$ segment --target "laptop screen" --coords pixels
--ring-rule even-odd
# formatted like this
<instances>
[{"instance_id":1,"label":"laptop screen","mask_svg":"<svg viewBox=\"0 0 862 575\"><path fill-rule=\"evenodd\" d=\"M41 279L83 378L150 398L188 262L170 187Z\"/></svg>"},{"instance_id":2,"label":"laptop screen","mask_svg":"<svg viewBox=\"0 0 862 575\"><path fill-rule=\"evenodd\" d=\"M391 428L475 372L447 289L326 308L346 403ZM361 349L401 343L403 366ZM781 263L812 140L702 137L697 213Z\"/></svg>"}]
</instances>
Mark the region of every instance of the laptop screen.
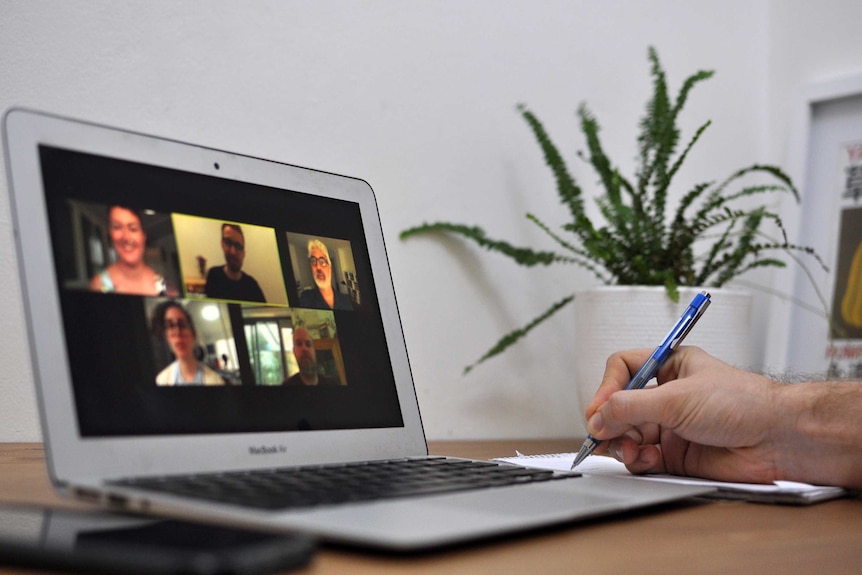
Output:
<instances>
[{"instance_id":1,"label":"laptop screen","mask_svg":"<svg viewBox=\"0 0 862 575\"><path fill-rule=\"evenodd\" d=\"M358 203L63 149L42 144L39 153L79 433L83 438L398 427L403 425Z\"/></svg>"}]
</instances>

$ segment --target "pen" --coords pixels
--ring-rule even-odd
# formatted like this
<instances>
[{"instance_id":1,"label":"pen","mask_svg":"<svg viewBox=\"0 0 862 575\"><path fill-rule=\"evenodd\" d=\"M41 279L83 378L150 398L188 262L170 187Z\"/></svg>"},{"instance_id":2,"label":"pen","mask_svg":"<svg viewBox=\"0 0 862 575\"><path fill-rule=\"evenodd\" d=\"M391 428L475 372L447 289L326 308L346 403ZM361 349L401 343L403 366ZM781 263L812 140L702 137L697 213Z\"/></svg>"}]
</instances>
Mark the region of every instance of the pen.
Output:
<instances>
[{"instance_id":1,"label":"pen","mask_svg":"<svg viewBox=\"0 0 862 575\"><path fill-rule=\"evenodd\" d=\"M641 389L654 377L659 369L667 359L672 351L676 349L688 334L694 325L711 303L710 294L705 291L701 291L693 299L676 324L663 341L625 387L626 390ZM591 454L601 442L589 435L577 454L571 468L572 470Z\"/></svg>"}]
</instances>

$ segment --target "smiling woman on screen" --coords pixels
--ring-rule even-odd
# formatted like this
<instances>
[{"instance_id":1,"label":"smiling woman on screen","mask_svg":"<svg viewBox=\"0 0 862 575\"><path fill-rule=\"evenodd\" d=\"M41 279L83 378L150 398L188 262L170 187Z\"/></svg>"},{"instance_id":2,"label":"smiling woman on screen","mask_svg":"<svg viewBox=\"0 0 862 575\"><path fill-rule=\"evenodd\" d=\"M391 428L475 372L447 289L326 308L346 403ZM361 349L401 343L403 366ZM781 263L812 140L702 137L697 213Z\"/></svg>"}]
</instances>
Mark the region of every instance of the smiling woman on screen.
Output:
<instances>
[{"instance_id":1,"label":"smiling woman on screen","mask_svg":"<svg viewBox=\"0 0 862 575\"><path fill-rule=\"evenodd\" d=\"M144 260L147 237L143 228L140 214L134 210L117 205L109 207L108 214L110 239L117 259L101 272L93 277L90 282L90 290L108 293L121 293L150 296L163 295L166 290L164 278L147 265Z\"/></svg>"}]
</instances>

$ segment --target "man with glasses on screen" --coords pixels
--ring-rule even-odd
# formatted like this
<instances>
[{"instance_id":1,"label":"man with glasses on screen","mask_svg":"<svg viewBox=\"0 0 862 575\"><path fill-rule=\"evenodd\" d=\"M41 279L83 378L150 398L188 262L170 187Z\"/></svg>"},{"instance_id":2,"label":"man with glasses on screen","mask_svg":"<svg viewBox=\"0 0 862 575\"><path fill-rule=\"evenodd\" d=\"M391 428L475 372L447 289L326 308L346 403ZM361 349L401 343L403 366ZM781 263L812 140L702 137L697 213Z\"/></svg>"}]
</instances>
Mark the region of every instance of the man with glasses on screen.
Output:
<instances>
[{"instance_id":1,"label":"man with glasses on screen","mask_svg":"<svg viewBox=\"0 0 862 575\"><path fill-rule=\"evenodd\" d=\"M309 263L315 287L304 290L299 296L300 307L336 310L352 310L353 306L348 296L335 289L332 284L332 270L331 261L328 250L324 243L318 239L311 239L308 244Z\"/></svg>"},{"instance_id":2,"label":"man with glasses on screen","mask_svg":"<svg viewBox=\"0 0 862 575\"><path fill-rule=\"evenodd\" d=\"M212 267L207 274L205 292L207 297L230 300L265 302L265 296L257 281L250 275L242 271L242 266L246 255L244 235L240 226L236 224L223 223L221 244L225 259L225 265Z\"/></svg>"}]
</instances>

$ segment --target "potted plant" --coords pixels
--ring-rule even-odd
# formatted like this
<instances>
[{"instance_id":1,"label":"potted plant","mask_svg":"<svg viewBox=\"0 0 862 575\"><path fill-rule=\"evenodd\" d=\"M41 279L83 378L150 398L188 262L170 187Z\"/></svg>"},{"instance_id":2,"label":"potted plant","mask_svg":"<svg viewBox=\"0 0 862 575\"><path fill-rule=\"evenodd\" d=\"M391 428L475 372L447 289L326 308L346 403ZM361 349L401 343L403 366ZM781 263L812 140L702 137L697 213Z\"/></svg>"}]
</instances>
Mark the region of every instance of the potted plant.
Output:
<instances>
[{"instance_id":1,"label":"potted plant","mask_svg":"<svg viewBox=\"0 0 862 575\"><path fill-rule=\"evenodd\" d=\"M535 215L527 213L527 218L547 233L560 249L551 251L514 246L505 241L490 238L481 227L447 222L426 223L402 231L401 239L439 231L469 239L480 246L505 255L524 266L571 264L590 270L603 284L614 286L662 286L668 302L677 302L684 286L720 288L747 271L764 266L785 267L784 256L794 257L793 252L808 254L824 265L812 248L789 243L780 217L763 205L751 207L750 197L786 192L799 202L799 193L787 175L777 166L754 164L738 170L722 181L698 183L683 195L675 207L668 206L668 194L676 174L711 122L702 124L679 153L680 132L676 122L693 86L713 76L713 71L698 71L686 79L674 101L670 98L664 72L654 47L648 49L653 89L637 138L639 153L637 169L632 180L622 175L605 153L599 137L600 125L584 103L576 111L588 150L577 155L593 168L601 183L601 192L595 199L604 221L595 221L586 214L584 192L538 118L523 104L517 108L531 129L555 178L558 198L572 218L560 231L553 230ZM506 334L466 371L500 353L576 298L570 293L523 326ZM766 177L770 183L748 182L757 173ZM766 225L778 238L767 235Z\"/></svg>"}]
</instances>

